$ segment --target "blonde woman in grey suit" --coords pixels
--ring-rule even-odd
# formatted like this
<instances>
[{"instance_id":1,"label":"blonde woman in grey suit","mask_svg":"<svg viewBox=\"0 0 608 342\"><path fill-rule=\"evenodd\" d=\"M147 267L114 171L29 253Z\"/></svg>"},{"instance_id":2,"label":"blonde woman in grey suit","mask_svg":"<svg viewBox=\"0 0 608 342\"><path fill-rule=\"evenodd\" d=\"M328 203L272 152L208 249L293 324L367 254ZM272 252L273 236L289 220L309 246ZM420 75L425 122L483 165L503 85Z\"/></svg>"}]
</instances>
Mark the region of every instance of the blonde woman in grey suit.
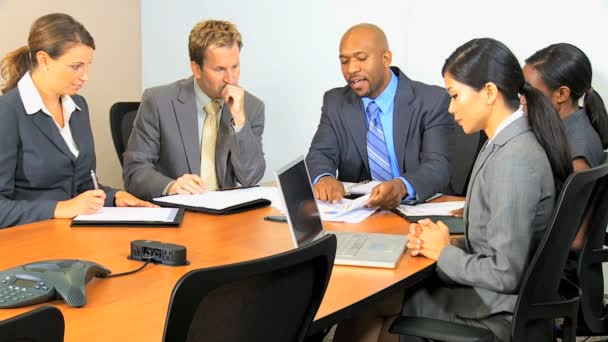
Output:
<instances>
[{"instance_id":1,"label":"blonde woman in grey suit","mask_svg":"<svg viewBox=\"0 0 608 342\"><path fill-rule=\"evenodd\" d=\"M439 319L488 328L493 332L497 341L510 341L512 316L523 275L551 216L561 184L572 171L567 140L559 117L546 97L526 83L517 59L505 45L493 39L475 39L458 48L446 61L442 71L447 91L451 98L449 110L466 133L483 130L489 138L475 162L467 194L464 215L466 229L464 239L458 243L451 244L448 227L441 222L423 220L410 226L408 248L413 256L421 255L437 261L437 278L405 294L402 313L406 315ZM399 340L386 332L392 322L399 311L401 297L392 298L373 312L357 322L352 321L350 341ZM519 94L525 95L528 102L528 116L520 108ZM538 331L540 337L548 331Z\"/></svg>"}]
</instances>

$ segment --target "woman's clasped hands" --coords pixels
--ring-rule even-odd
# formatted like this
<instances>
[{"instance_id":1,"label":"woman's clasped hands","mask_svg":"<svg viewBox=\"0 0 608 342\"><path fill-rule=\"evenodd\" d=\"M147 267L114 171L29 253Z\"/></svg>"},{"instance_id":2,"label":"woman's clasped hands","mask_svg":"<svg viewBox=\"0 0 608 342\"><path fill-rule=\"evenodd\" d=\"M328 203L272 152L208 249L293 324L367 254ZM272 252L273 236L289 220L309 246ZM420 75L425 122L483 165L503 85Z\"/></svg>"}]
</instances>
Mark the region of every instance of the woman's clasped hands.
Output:
<instances>
[{"instance_id":1,"label":"woman's clasped hands","mask_svg":"<svg viewBox=\"0 0 608 342\"><path fill-rule=\"evenodd\" d=\"M444 248L450 244L450 236L448 227L442 221L433 222L429 219L424 219L410 225L410 231L408 235L408 239L407 248L409 249L412 256L422 255L433 260L437 260Z\"/></svg>"}]
</instances>

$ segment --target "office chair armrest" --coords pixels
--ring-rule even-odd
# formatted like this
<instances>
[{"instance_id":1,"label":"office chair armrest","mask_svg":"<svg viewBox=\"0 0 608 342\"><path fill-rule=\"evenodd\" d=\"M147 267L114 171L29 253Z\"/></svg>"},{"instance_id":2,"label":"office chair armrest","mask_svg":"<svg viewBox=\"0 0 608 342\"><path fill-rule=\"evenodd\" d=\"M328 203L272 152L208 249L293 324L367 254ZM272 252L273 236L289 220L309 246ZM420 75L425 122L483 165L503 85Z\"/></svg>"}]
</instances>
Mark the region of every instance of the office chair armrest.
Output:
<instances>
[{"instance_id":1,"label":"office chair armrest","mask_svg":"<svg viewBox=\"0 0 608 342\"><path fill-rule=\"evenodd\" d=\"M590 264L599 264L603 263L608 262L608 249L596 249L591 252L591 256L589 257L588 262Z\"/></svg>"},{"instance_id":2,"label":"office chair armrest","mask_svg":"<svg viewBox=\"0 0 608 342\"><path fill-rule=\"evenodd\" d=\"M576 316L578 310L579 300L582 293L579 287L566 278L562 278L560 284L559 293L562 297L562 299L554 301L539 303L534 303L529 306L526 315L528 320L539 319L548 319L553 318L572 317Z\"/></svg>"},{"instance_id":3,"label":"office chair armrest","mask_svg":"<svg viewBox=\"0 0 608 342\"><path fill-rule=\"evenodd\" d=\"M389 331L394 334L420 337L438 341L463 342L489 342L494 340L494 336L492 332L488 330L476 327L441 320L426 318L405 316L397 319L390 328Z\"/></svg>"}]
</instances>

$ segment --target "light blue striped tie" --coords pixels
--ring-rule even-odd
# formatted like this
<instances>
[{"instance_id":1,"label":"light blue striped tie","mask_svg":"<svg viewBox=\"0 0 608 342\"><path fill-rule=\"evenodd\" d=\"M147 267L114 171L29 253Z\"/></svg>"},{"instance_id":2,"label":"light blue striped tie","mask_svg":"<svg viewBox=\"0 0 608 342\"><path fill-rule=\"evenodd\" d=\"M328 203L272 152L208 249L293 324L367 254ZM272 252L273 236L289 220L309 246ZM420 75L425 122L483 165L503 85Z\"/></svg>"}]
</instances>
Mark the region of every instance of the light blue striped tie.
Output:
<instances>
[{"instance_id":1,"label":"light blue striped tie","mask_svg":"<svg viewBox=\"0 0 608 342\"><path fill-rule=\"evenodd\" d=\"M380 109L376 103L373 101L368 104L366 112L368 117L367 148L368 156L371 175L373 180L382 181L390 180L393 178L387 149L382 125L379 114L380 114Z\"/></svg>"}]
</instances>

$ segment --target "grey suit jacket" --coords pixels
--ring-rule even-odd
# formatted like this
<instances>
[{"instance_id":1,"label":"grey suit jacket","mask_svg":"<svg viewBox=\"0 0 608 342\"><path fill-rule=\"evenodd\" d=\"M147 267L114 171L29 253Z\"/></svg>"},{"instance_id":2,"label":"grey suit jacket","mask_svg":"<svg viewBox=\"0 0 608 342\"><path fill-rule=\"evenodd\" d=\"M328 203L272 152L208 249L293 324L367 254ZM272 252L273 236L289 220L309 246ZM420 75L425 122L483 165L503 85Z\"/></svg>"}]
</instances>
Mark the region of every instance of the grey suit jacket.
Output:
<instances>
[{"instance_id":1,"label":"grey suit jacket","mask_svg":"<svg viewBox=\"0 0 608 342\"><path fill-rule=\"evenodd\" d=\"M200 174L201 155L197 119L197 112L193 81L193 76L168 85L151 88L144 92L124 156L123 177L126 189L138 197L148 200L160 196L167 185L184 174ZM223 107L216 145L216 169L220 187L233 187L239 183L246 186L255 184L262 179L265 169L265 162L262 147L262 135L264 128L264 103L251 94L245 91L245 108L247 119L245 126L236 134L231 124L232 116L227 105Z\"/></svg>"},{"instance_id":2,"label":"grey suit jacket","mask_svg":"<svg viewBox=\"0 0 608 342\"><path fill-rule=\"evenodd\" d=\"M394 107L394 141L396 157L403 175L413 187L419 200L424 200L436 193L445 191L450 180L451 166L448 157L448 147L453 135L454 123L452 116L448 112L449 96L442 88L412 81L396 67L391 68L399 78ZM312 180L324 173L336 175L340 181L357 182L371 179L367 150L367 136L366 117L361 98L354 93L349 86L333 89L325 93L320 122L307 156L307 164Z\"/></svg>"},{"instance_id":3,"label":"grey suit jacket","mask_svg":"<svg viewBox=\"0 0 608 342\"><path fill-rule=\"evenodd\" d=\"M68 200L83 192L94 188L89 170L95 170L96 164L94 144L87 103L81 96L76 95L71 97L81 110L74 112L69 121L73 137L79 149L78 159L72 154L51 117L41 112L27 116L18 88L14 88L0 97L0 183L0 228L33 222L52 218L58 201ZM102 187L106 193L105 206L113 206L115 190L108 187Z\"/></svg>"},{"instance_id":4,"label":"grey suit jacket","mask_svg":"<svg viewBox=\"0 0 608 342\"><path fill-rule=\"evenodd\" d=\"M457 288L453 300L446 304L447 309L465 318L480 319L499 312L513 312L522 278L528 264L551 217L557 196L552 171L547 157L530 128L526 116L516 120L502 130L480 153L474 165L466 198L464 217L465 223L465 250L454 246L447 246L442 252L437 264L438 275L446 281L464 286Z\"/></svg>"}]
</instances>

